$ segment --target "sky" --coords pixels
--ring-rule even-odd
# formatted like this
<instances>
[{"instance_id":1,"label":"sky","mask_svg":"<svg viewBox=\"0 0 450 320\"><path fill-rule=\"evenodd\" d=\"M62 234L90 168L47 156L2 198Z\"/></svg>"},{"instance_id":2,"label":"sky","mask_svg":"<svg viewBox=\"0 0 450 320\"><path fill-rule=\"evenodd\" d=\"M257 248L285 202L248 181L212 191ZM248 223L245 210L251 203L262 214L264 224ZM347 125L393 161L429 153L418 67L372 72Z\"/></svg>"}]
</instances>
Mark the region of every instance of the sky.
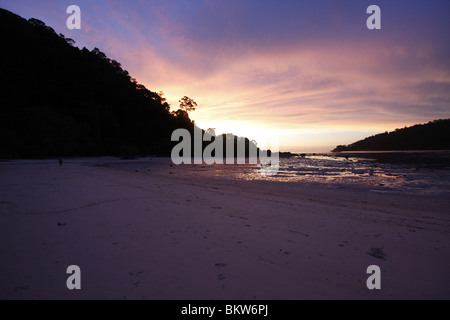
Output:
<instances>
[{"instance_id":1,"label":"sky","mask_svg":"<svg viewBox=\"0 0 450 320\"><path fill-rule=\"evenodd\" d=\"M0 6L23 17L40 19L57 32L75 40L77 47L98 48L117 61L140 83L155 92L163 91L173 111L178 109L180 98L188 96L197 102L198 108L189 115L202 129L215 128L217 133L232 133L254 139L262 146L278 143L280 151L303 152L326 152L340 144L348 144L371 135L437 119L450 118L450 0L417 1L413 0L187 0L69 0L0 0ZM65 24L69 16L65 11L69 5L78 5L81 10L81 30L69 30ZM366 11L371 4L381 8L381 29L369 30L365 24L370 15Z\"/></svg>"}]
</instances>

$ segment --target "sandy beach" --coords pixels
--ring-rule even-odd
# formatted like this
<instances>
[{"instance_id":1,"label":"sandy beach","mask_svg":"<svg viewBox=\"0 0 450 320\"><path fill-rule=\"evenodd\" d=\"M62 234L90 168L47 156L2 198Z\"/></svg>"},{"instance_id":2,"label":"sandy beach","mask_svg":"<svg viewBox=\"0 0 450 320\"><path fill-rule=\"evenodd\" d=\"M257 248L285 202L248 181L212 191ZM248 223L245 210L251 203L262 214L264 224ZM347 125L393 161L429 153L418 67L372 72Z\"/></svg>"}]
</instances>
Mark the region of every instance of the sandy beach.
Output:
<instances>
[{"instance_id":1,"label":"sandy beach","mask_svg":"<svg viewBox=\"0 0 450 320\"><path fill-rule=\"evenodd\" d=\"M0 162L0 299L284 299L450 299L450 200L447 194L434 195L396 194L318 183L285 183L269 181L251 181L189 175L189 167L160 166L154 171L150 165L145 172L139 168L134 171L102 166L102 159L88 160L68 160L60 167L57 160L25 160ZM81 290L68 290L66 268L77 264L81 269ZM381 290L368 290L366 268L377 264L381 269Z\"/></svg>"}]
</instances>

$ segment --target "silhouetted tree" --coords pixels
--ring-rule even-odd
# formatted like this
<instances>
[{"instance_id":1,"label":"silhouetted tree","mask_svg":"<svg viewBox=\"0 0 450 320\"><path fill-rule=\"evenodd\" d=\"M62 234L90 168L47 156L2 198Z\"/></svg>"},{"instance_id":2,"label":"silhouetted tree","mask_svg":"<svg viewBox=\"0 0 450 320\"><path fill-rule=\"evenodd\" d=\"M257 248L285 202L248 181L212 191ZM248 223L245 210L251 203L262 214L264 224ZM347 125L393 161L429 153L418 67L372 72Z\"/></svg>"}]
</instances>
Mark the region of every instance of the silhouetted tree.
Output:
<instances>
[{"instance_id":1,"label":"silhouetted tree","mask_svg":"<svg viewBox=\"0 0 450 320\"><path fill-rule=\"evenodd\" d=\"M195 111L197 104L194 100L186 96L185 96L179 100L180 104L180 109L184 110L187 112Z\"/></svg>"}]
</instances>

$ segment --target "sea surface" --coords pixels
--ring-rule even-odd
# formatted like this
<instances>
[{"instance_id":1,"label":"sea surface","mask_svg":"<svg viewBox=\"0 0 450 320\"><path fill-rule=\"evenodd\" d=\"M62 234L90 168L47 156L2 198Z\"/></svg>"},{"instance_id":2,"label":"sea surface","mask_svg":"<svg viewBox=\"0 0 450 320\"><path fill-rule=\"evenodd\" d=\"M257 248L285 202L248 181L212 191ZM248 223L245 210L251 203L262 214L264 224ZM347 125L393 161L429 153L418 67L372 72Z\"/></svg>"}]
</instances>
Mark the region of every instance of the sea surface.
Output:
<instances>
[{"instance_id":1,"label":"sea surface","mask_svg":"<svg viewBox=\"0 0 450 320\"><path fill-rule=\"evenodd\" d=\"M232 180L237 183L242 180L263 181L271 181L293 183L316 183L339 187L362 188L370 191L427 195L432 194L445 198L450 199L450 152L422 153L396 153L379 155L371 153L327 154L311 154L302 156L284 157L280 158L279 169L275 175L263 175L260 164L190 164L174 165L169 157L147 157L127 160L111 157L64 159L62 169L69 166L92 166L107 167L144 174L171 175L185 179L221 179ZM4 169L25 166L32 166L36 168L44 168L48 166L59 166L58 159L49 159L45 160L16 160L0 161L0 166Z\"/></svg>"},{"instance_id":2,"label":"sea surface","mask_svg":"<svg viewBox=\"0 0 450 320\"><path fill-rule=\"evenodd\" d=\"M191 164L173 165L170 158L145 158L132 160L108 161L104 165L139 172L149 172L175 175L193 179L198 178L242 180L259 180L297 183L308 182L363 187L378 192L397 192L401 193L450 195L450 153L420 153L400 154L396 153L391 156L384 154L381 158L371 153L342 155L330 154L317 154L280 158L279 169L276 175L263 175L260 164L216 164L212 165L202 164Z\"/></svg>"}]
</instances>

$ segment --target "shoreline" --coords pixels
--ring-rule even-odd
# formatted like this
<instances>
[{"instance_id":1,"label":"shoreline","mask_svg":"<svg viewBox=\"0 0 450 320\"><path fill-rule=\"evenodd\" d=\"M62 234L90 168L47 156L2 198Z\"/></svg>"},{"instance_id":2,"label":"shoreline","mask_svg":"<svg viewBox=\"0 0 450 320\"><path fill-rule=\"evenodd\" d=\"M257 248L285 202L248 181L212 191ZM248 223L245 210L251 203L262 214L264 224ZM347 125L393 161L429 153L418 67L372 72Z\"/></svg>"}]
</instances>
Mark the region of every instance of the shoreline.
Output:
<instances>
[{"instance_id":1,"label":"shoreline","mask_svg":"<svg viewBox=\"0 0 450 320\"><path fill-rule=\"evenodd\" d=\"M450 265L450 225L449 200L443 196L387 194L308 183L294 184L265 181L240 181L182 175L184 168L170 174L172 167L143 173L108 167L82 165L83 160L75 160L60 167L53 161L0 164L1 245L0 250L1 266L0 299L204 299L231 300L254 299L450 299L450 281L447 276ZM67 290L65 269L70 264L78 264L82 271L82 290L74 291ZM373 264L380 265L382 289L370 291L366 286L366 268ZM380 248L386 255L384 260L370 255L373 248Z\"/></svg>"}]
</instances>

